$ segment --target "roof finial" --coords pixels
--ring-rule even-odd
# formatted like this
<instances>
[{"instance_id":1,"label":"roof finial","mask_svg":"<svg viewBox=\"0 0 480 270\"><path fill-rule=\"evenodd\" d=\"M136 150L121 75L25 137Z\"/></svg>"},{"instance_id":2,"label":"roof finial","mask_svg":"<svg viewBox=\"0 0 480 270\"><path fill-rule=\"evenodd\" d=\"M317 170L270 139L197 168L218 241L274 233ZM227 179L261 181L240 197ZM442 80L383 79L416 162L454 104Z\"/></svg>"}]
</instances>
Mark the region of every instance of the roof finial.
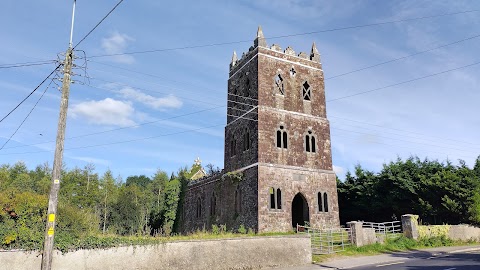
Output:
<instances>
[{"instance_id":1,"label":"roof finial","mask_svg":"<svg viewBox=\"0 0 480 270\"><path fill-rule=\"evenodd\" d=\"M196 166L201 165L201 161L199 157L196 158L198 159L195 159L194 163L195 161L195 165L198 165Z\"/></svg>"},{"instance_id":2,"label":"roof finial","mask_svg":"<svg viewBox=\"0 0 480 270\"><path fill-rule=\"evenodd\" d=\"M320 62L320 54L316 46L315 42L313 42L310 56L310 60L318 62Z\"/></svg>"},{"instance_id":3,"label":"roof finial","mask_svg":"<svg viewBox=\"0 0 480 270\"><path fill-rule=\"evenodd\" d=\"M262 29L260 25L258 27L257 34L256 38L254 42L254 47L258 47L259 46L263 47L267 47L267 45Z\"/></svg>"}]
</instances>

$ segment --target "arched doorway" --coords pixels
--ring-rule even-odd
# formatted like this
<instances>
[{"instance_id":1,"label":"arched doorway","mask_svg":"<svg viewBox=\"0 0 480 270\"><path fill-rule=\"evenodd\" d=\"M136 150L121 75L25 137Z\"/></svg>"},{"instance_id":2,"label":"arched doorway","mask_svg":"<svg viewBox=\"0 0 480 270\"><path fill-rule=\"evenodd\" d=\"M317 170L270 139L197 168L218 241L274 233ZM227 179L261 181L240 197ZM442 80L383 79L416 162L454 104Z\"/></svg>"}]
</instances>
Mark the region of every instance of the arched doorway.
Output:
<instances>
[{"instance_id":1,"label":"arched doorway","mask_svg":"<svg viewBox=\"0 0 480 270\"><path fill-rule=\"evenodd\" d=\"M310 222L309 217L309 208L308 203L306 199L301 193L297 193L294 198L292 202L292 228L296 228L297 224L301 225L305 225L305 222Z\"/></svg>"}]
</instances>

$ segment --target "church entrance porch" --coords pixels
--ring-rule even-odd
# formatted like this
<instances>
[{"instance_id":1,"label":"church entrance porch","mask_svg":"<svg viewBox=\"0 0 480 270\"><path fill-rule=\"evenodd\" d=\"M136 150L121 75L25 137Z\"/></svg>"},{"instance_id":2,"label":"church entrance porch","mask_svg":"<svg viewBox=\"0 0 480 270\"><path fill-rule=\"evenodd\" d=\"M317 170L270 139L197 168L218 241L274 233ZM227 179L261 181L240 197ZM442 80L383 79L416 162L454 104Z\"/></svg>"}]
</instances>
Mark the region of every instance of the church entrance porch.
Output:
<instances>
[{"instance_id":1,"label":"church entrance porch","mask_svg":"<svg viewBox=\"0 0 480 270\"><path fill-rule=\"evenodd\" d=\"M307 225L305 223L310 221L309 212L309 208L308 203L305 197L301 193L297 193L294 198L292 202L292 228L296 228L297 224L303 226Z\"/></svg>"}]
</instances>

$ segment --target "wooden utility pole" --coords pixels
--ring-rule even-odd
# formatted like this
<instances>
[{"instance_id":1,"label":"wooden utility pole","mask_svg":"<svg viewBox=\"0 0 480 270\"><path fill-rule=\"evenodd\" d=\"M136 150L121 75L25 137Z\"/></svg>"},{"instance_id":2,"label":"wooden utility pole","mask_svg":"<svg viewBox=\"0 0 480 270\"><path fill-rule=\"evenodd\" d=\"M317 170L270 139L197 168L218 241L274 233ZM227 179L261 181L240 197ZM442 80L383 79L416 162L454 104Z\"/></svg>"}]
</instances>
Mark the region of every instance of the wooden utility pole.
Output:
<instances>
[{"instance_id":1,"label":"wooden utility pole","mask_svg":"<svg viewBox=\"0 0 480 270\"><path fill-rule=\"evenodd\" d=\"M55 227L56 223L57 215L58 195L60 187L62 166L65 134L70 86L71 82L73 59L74 58L72 44L73 28L76 0L74 0L73 7L72 23L71 30L69 47L66 52L63 68L64 74L62 84L62 93L56 141L56 145L53 168L52 175L52 182L49 197L44 245L41 270L50 270L52 267L52 262L54 246Z\"/></svg>"}]
</instances>

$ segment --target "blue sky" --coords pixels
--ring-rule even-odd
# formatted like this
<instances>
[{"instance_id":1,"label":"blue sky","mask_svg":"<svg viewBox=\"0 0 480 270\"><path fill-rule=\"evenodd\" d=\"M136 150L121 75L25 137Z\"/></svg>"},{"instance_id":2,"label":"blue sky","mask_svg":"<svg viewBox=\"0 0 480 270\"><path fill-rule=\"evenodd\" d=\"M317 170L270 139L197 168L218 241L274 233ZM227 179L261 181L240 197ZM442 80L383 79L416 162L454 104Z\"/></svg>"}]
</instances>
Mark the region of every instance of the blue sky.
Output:
<instances>
[{"instance_id":1,"label":"blue sky","mask_svg":"<svg viewBox=\"0 0 480 270\"><path fill-rule=\"evenodd\" d=\"M75 83L71 87L70 103L64 161L67 167L83 166L92 162L100 173L108 169L123 177L142 174L150 176L159 168L170 173L200 157L204 164L211 163L223 168L223 130L226 119L226 91L229 61L234 50L240 54L253 44L258 24L262 26L268 44L279 44L283 49L290 45L297 52L308 52L314 40L321 54L326 79L327 112L331 125L333 160L335 170L341 178L358 163L368 169L378 171L385 162L414 155L435 159L456 161L463 158L470 166L480 153L479 64L387 88L347 98L342 97L403 82L480 62L480 38L473 38L398 61L335 78L331 77L401 57L480 35L480 1L427 1L413 0L395 1L359 0L327 1L323 0L189 1L180 0L169 3L150 0L137 1L125 0L78 48L76 64L83 67L87 55L87 69L76 69ZM68 47L72 1L51 0L47 1L1 1L0 6L0 65L54 59ZM23 161L31 168L46 161L52 164L58 116L60 92L52 86L19 131L0 153L0 164ZM0 70L0 117L4 116L41 82L53 69L54 64ZM118 2L113 0L97 1L78 0L74 36L75 44ZM8 139L35 104L45 89L44 85L0 125L0 146ZM472 12L358 28L303 35L296 34L360 25L453 13L464 11ZM108 57L95 57L100 55L166 49L179 49ZM230 42L230 44L197 48L188 47ZM282 38L270 38L286 35L295 35Z\"/></svg>"}]
</instances>

